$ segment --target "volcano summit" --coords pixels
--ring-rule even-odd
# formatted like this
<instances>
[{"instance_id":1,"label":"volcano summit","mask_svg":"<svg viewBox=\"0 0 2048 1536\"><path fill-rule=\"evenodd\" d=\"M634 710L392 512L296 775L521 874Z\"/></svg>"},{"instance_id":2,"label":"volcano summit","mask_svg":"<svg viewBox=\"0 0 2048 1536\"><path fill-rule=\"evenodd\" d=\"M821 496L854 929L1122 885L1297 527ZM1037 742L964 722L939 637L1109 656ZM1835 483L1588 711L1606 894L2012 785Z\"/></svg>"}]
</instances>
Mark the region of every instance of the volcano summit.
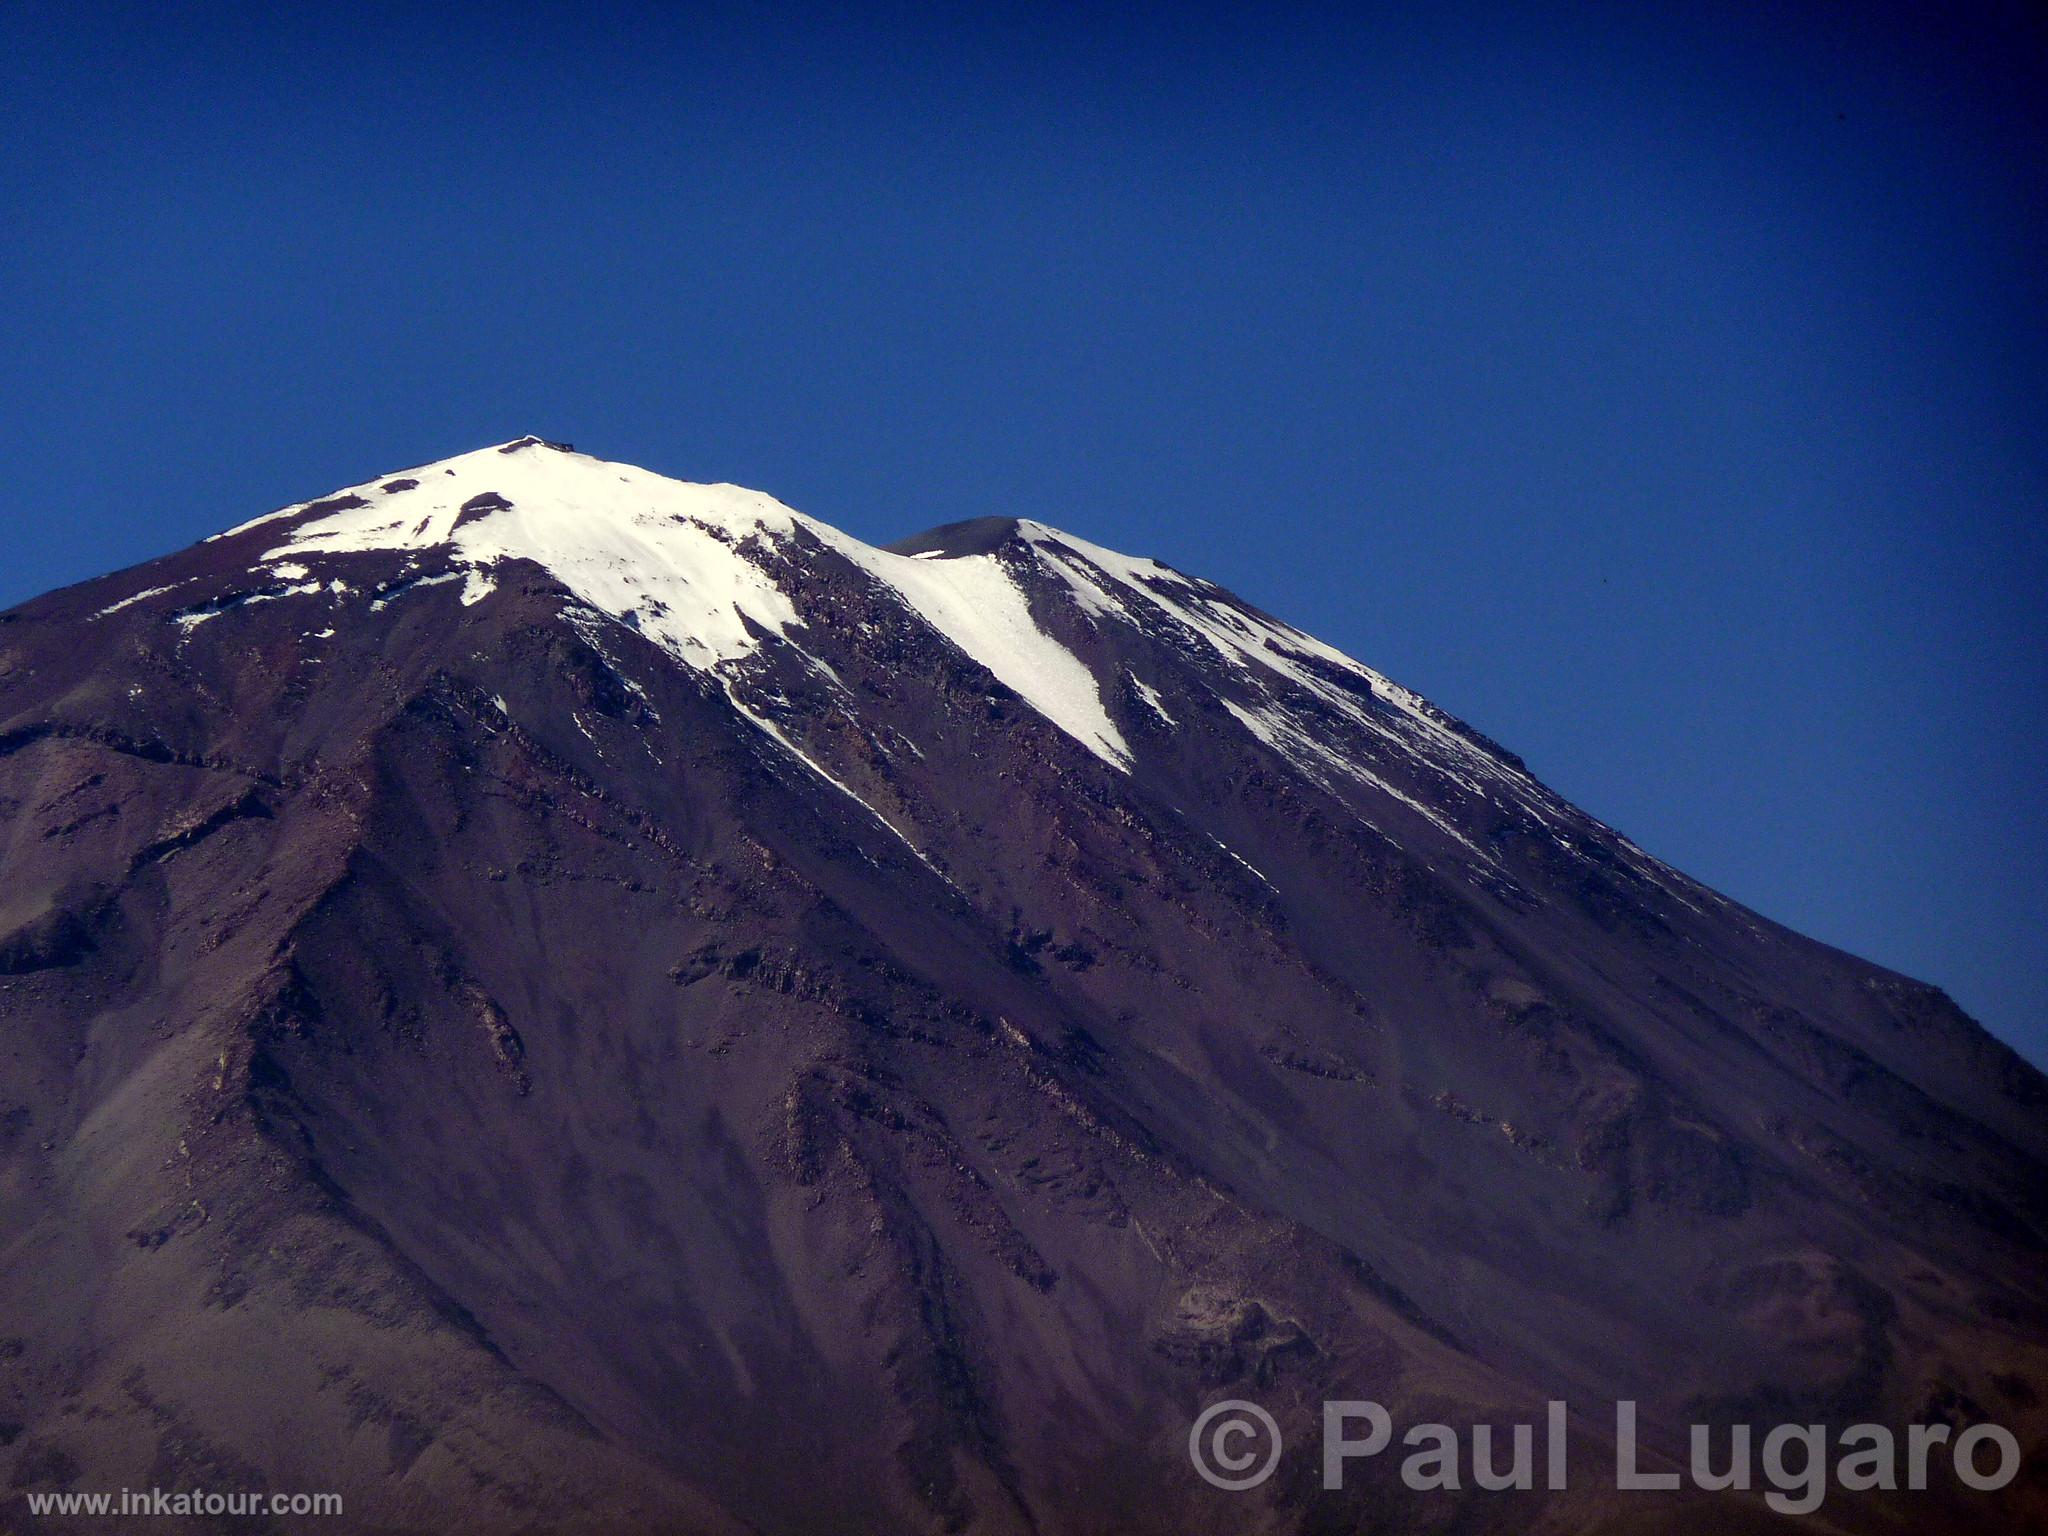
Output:
<instances>
[{"instance_id":1,"label":"volcano summit","mask_svg":"<svg viewBox=\"0 0 2048 1536\"><path fill-rule=\"evenodd\" d=\"M191 1486L340 1493L333 1531L924 1532L1733 1531L1780 1528L1756 1494L1614 1489L1614 1403L1638 1402L1644 1467L1684 1467L1689 1424L2004 1425L2027 1458L2011 1487L1833 1494L1812 1529L1895 1532L2035 1529L2048 1497L2048 1081L1929 987L1800 937L1690 881L1539 784L1518 758L1404 688L1210 583L1030 521L976 519L876 549L751 490L682 483L528 438L362 483L0 617L0 1510L50 1492ZM1326 1489L1315 1450L1325 1400L1374 1399L1401 1422L1530 1423L1568 1402L1575 1459L1563 1491L1412 1490L1383 1456ZM1260 1404L1290 1447L1259 1487L1224 1492L1189 1466L1189 1425L1224 1398Z\"/></svg>"}]
</instances>

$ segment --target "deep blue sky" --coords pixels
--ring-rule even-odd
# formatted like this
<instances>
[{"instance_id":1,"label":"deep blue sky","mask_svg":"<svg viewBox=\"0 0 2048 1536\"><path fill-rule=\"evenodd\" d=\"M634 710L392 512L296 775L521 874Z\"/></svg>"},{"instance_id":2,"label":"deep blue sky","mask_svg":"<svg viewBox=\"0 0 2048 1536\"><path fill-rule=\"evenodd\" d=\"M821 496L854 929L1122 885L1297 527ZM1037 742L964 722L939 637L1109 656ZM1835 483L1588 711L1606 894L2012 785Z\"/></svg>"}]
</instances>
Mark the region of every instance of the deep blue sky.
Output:
<instances>
[{"instance_id":1,"label":"deep blue sky","mask_svg":"<svg viewBox=\"0 0 2048 1536\"><path fill-rule=\"evenodd\" d=\"M0 604L159 553L277 504L529 430L687 478L745 482L877 542L968 514L1024 513L1218 579L1426 693L1522 752L1545 778L1656 853L1780 920L1946 987L1997 1031L2048 1062L2048 820L2042 806L2048 641L2048 33L2024 6L1468 6L1132 10L867 8L859 25L820 8L129 5L15 1L0 8Z\"/></svg>"}]
</instances>

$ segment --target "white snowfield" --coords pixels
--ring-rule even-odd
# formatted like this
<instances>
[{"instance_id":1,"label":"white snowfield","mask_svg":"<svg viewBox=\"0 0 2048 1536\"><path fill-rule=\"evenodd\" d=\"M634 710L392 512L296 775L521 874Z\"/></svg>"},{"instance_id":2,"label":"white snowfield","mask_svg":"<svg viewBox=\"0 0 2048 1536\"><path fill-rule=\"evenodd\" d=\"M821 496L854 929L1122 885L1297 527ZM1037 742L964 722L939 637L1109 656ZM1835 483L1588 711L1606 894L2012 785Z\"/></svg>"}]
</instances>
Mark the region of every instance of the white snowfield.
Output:
<instances>
[{"instance_id":1,"label":"white snowfield","mask_svg":"<svg viewBox=\"0 0 2048 1536\"><path fill-rule=\"evenodd\" d=\"M1015 562L1033 561L1072 597L1070 623L1085 626L1127 622L1209 664L1222 660L1241 698L1221 700L1249 731L1322 783L1340 775L1417 808L1420 803L1321 741L1314 712L1334 713L1427 764L1454 795L1520 803L1542 816L1563 808L1543 787L1448 726L1423 700L1334 649L1156 561L1126 556L1035 522L1021 522L1007 553L898 555L869 545L760 493L728 484L691 484L525 438L369 481L243 524L230 535L298 518L259 562L264 574L289 584L264 597L322 590L321 557L361 551L419 552L420 576L374 598L381 606L434 583L462 578L465 605L489 595L505 562L522 558L543 567L592 610L629 625L687 665L716 677L737 708L793 754L810 761L736 691L736 668L771 639L802 649L804 620L774 579L778 562L805 535L847 559L1082 746L1120 772L1132 769L1133 751L1105 703L1104 686L1123 696L1118 675L1101 678L1039 621L1015 575ZM1170 729L1182 729L1151 682L1131 676L1146 709ZM1481 858L1486 857L1442 815L1421 812Z\"/></svg>"}]
</instances>

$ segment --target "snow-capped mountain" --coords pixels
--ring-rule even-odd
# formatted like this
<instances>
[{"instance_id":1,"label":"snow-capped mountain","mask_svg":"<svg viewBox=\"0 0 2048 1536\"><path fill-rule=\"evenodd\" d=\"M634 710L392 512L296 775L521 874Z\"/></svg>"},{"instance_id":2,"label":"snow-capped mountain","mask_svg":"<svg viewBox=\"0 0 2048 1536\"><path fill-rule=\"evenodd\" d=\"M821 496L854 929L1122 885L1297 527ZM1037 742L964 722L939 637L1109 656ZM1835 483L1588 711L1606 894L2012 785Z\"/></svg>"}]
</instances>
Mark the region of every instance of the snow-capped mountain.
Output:
<instances>
[{"instance_id":1,"label":"snow-capped mountain","mask_svg":"<svg viewBox=\"0 0 2048 1536\"><path fill-rule=\"evenodd\" d=\"M1028 520L973 519L877 549L752 490L678 482L529 437L377 479L246 522L185 552L0 614L0 1213L0 1461L16 1490L200 1481L344 1490L351 1528L835 1531L1471 1530L1740 1528L1746 1504L1615 1492L1593 1471L1562 1493L1414 1495L1384 1466L1331 1493L1306 1452L1251 1494L1213 1490L1186 1463L1189 1423L1214 1398L1255 1399L1309 1447L1324 1398L1374 1398L1424 1420L1539 1420L1547 1398L1573 1402L1576 1446L1599 1468L1617 1397L1642 1401L1647 1445L1683 1459L1687 1422L1995 1420L2040 1445L2048 1380L2048 1083L1929 988L1798 937L1689 880L1545 789L1514 756L1392 681L1207 582ZM2039 1483L1989 1499L1954 1489L1829 1503L1838 1529L2024 1529Z\"/></svg>"}]
</instances>

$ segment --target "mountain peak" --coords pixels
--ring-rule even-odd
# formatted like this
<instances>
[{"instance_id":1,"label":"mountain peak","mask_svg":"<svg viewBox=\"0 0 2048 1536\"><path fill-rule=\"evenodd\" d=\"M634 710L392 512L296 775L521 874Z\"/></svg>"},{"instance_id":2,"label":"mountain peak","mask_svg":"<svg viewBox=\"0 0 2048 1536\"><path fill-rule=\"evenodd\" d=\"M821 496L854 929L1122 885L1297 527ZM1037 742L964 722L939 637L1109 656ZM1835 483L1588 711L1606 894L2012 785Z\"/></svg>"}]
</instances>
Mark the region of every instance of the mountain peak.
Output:
<instances>
[{"instance_id":1,"label":"mountain peak","mask_svg":"<svg viewBox=\"0 0 2048 1536\"><path fill-rule=\"evenodd\" d=\"M521 565L543 569L587 611L624 625L732 693L733 668L765 666L783 652L830 670L820 626L845 622L818 594L849 583L909 613L1104 763L1128 774L1138 763L1133 740L1181 724L1152 681L1117 655L1124 636L1169 649L1211 673L1202 690L1241 729L1318 782L1367 782L1384 794L1394 781L1366 773L1330 739L1335 719L1388 740L1479 794L1545 798L1514 757L1361 663L1208 582L1027 519L1003 516L958 520L879 548L741 485L686 482L529 435L382 476L270 513L210 539L209 593L190 580L123 592L96 617L178 593L170 618L186 632L236 607L293 597L321 607L329 629L376 614L400 595L458 580L464 608L488 599L505 573ZM1433 810L1420 813L1442 829L1451 822ZM1480 845L1460 830L1458 845L1475 853Z\"/></svg>"},{"instance_id":2,"label":"mountain peak","mask_svg":"<svg viewBox=\"0 0 2048 1536\"><path fill-rule=\"evenodd\" d=\"M503 513L523 510L518 534L546 545L568 537L603 538L602 530L662 518L706 522L733 532L758 526L786 529L798 515L772 497L731 484L688 482L576 451L572 444L525 436L377 477L256 518L214 537L226 539L269 527L302 553L467 546L463 531Z\"/></svg>"},{"instance_id":3,"label":"mountain peak","mask_svg":"<svg viewBox=\"0 0 2048 1536\"><path fill-rule=\"evenodd\" d=\"M350 593L368 590L373 613L402 593L459 579L465 608L490 597L504 571L523 562L546 571L588 609L621 623L730 689L730 669L777 646L814 658L820 650L814 599L822 569L883 592L1109 766L1128 773L1136 762L1130 732L1176 721L1151 684L1101 650L1104 637L1136 633L1223 670L1208 690L1243 728L1313 778L1357 776L1327 740L1331 711L1372 732L1395 731L1426 759L1452 764L1469 783L1508 781L1517 799L1534 791L1517 761L1355 660L1208 583L1027 519L1003 516L958 520L879 548L744 486L682 481L529 435L369 480L255 519L209 541L246 558L233 583L171 615L187 631L239 604L291 596L346 609ZM125 594L103 614L174 589Z\"/></svg>"}]
</instances>

